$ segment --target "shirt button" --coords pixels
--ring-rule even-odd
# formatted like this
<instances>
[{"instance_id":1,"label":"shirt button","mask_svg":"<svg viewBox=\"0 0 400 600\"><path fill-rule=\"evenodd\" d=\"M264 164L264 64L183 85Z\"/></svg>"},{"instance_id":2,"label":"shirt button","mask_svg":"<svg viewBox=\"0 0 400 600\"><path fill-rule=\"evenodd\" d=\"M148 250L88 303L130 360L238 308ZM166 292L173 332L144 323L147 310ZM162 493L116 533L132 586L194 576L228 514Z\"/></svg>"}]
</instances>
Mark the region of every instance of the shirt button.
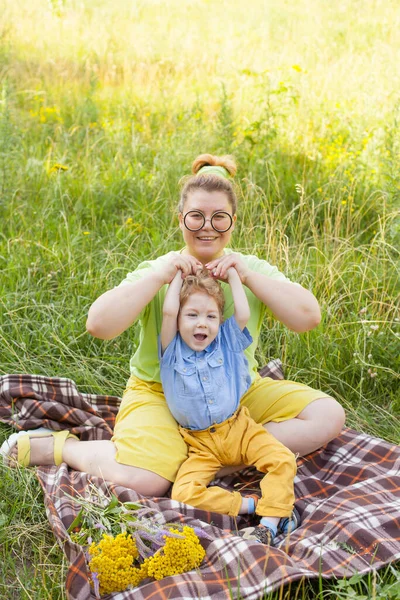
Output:
<instances>
[{"instance_id":1,"label":"shirt button","mask_svg":"<svg viewBox=\"0 0 400 600\"><path fill-rule=\"evenodd\" d=\"M204 381L207 381L208 379L209 378L205 376L201 379Z\"/></svg>"},{"instance_id":2,"label":"shirt button","mask_svg":"<svg viewBox=\"0 0 400 600\"><path fill-rule=\"evenodd\" d=\"M213 404L214 400L212 399L210 399L209 402L209 404Z\"/></svg>"},{"instance_id":3,"label":"shirt button","mask_svg":"<svg viewBox=\"0 0 400 600\"><path fill-rule=\"evenodd\" d=\"M188 370L185 368L183 368L183 372L186 372Z\"/></svg>"},{"instance_id":4,"label":"shirt button","mask_svg":"<svg viewBox=\"0 0 400 600\"><path fill-rule=\"evenodd\" d=\"M221 360L220 358L218 361L219 364L222 364L223 362L222 358Z\"/></svg>"}]
</instances>

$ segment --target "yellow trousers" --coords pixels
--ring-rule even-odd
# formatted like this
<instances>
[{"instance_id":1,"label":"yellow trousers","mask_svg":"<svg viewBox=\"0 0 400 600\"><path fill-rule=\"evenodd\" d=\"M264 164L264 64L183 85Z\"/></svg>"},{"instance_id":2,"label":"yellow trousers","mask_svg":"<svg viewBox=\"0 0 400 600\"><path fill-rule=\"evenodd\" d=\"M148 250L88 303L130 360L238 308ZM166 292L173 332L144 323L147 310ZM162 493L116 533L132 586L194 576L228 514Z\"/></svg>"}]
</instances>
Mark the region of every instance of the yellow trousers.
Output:
<instances>
[{"instance_id":1,"label":"yellow trousers","mask_svg":"<svg viewBox=\"0 0 400 600\"><path fill-rule=\"evenodd\" d=\"M188 430L180 427L180 432L188 447L188 457L179 469L171 494L171 498L202 509L233 516L238 516L242 501L242 495L238 492L231 492L217 486L207 487L222 466L243 464L256 467L259 472L266 473L260 483L262 496L257 505L256 512L259 516L284 517L290 516L294 505L294 477L296 473L296 462L294 454L251 418L247 407L242 407L234 415L224 422L200 431Z\"/></svg>"},{"instance_id":2,"label":"yellow trousers","mask_svg":"<svg viewBox=\"0 0 400 600\"><path fill-rule=\"evenodd\" d=\"M162 384L155 382L146 382L132 376L128 382L117 417L112 440L117 448L116 459L118 463L139 467L155 473L173 482L181 465L187 457L187 447L178 429L178 425L170 412L163 393ZM321 391L296 382L258 377L241 399L241 406L246 407L256 423L279 422L294 418L313 401L328 396Z\"/></svg>"}]
</instances>

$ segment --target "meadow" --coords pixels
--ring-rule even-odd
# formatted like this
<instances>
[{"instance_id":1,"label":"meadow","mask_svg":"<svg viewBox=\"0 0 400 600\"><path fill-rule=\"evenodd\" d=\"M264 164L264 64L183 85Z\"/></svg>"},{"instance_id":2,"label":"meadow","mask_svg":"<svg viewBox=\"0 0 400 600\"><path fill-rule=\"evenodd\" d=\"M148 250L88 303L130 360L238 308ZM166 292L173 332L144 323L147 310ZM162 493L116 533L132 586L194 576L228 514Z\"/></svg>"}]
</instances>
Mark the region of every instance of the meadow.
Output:
<instances>
[{"instance_id":1,"label":"meadow","mask_svg":"<svg viewBox=\"0 0 400 600\"><path fill-rule=\"evenodd\" d=\"M238 162L239 212L232 247L265 258L294 280L313 290L320 302L324 319L316 330L298 336L271 319L264 329L259 350L260 365L273 357L282 358L287 376L333 393L346 409L348 426L395 443L400 443L399 330L400 160L400 8L397 0L342 0L336 4L318 0L254 0L248 4L233 0L144 0L135 2L98 0L0 0L0 373L35 373L73 378L83 392L122 394L137 337L135 327L110 342L93 339L84 331L88 308L99 295L122 280L141 261L181 247L176 212L180 177L190 172L191 161L201 152L233 154ZM0 598L63 599L66 564L47 523L40 488L33 471L0 468ZM399 573L393 567L352 582L304 582L295 590L280 590L270 598L361 598L391 599ZM1 425L1 442L10 432Z\"/></svg>"}]
</instances>

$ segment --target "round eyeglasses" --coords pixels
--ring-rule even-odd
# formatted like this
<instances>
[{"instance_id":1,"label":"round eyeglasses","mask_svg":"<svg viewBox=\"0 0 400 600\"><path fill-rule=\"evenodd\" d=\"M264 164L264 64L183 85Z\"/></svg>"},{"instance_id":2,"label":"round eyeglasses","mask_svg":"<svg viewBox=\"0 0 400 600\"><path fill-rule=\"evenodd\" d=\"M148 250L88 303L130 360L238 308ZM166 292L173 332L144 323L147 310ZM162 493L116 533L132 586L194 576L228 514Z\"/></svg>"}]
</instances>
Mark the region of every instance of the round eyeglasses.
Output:
<instances>
[{"instance_id":1,"label":"round eyeglasses","mask_svg":"<svg viewBox=\"0 0 400 600\"><path fill-rule=\"evenodd\" d=\"M207 220L210 220L211 225L214 230L220 233L223 233L227 231L232 227L233 221L232 216L228 212L222 211L215 212L210 219L206 219L204 212L193 210L186 213L183 218L184 226L190 231L195 232L201 230L204 226Z\"/></svg>"}]
</instances>

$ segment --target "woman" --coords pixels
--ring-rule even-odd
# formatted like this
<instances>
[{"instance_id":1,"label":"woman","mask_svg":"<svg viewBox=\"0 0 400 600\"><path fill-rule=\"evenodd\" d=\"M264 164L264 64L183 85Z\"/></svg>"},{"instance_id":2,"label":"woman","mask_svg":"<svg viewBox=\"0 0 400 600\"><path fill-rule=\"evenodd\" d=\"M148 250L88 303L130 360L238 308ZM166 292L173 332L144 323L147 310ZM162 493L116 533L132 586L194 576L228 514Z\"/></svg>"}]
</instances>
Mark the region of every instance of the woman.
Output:
<instances>
[{"instance_id":1,"label":"woman","mask_svg":"<svg viewBox=\"0 0 400 600\"><path fill-rule=\"evenodd\" d=\"M112 440L81 442L72 437L57 440L57 436L29 437L23 444L29 444L29 464L56 464L62 460L71 467L131 488L144 495L162 496L166 493L187 453L176 423L168 409L161 387L157 341L161 328L163 302L168 285L180 268L184 277L204 266L222 283L226 300L224 318L232 316L233 304L229 286L225 282L229 267L235 267L245 288L251 311L248 327L254 341L246 351L252 383L242 400L253 418L293 452L302 455L312 452L338 435L344 423L344 411L336 401L322 392L294 382L273 380L259 377L254 356L263 318L267 309L281 322L292 330L300 333L313 329L320 321L320 310L314 295L298 284L292 283L274 267L254 256L233 252L227 248L236 224L237 201L232 178L237 170L232 157L218 157L206 154L198 157L192 165L193 175L185 179L179 205L179 225L186 246L179 252L171 252L155 260L142 263L117 287L106 292L95 301L88 312L87 331L99 339L112 339L128 329L138 318L141 326L139 346L130 363L131 373L118 414ZM18 454L15 447L9 454Z\"/></svg>"}]
</instances>

